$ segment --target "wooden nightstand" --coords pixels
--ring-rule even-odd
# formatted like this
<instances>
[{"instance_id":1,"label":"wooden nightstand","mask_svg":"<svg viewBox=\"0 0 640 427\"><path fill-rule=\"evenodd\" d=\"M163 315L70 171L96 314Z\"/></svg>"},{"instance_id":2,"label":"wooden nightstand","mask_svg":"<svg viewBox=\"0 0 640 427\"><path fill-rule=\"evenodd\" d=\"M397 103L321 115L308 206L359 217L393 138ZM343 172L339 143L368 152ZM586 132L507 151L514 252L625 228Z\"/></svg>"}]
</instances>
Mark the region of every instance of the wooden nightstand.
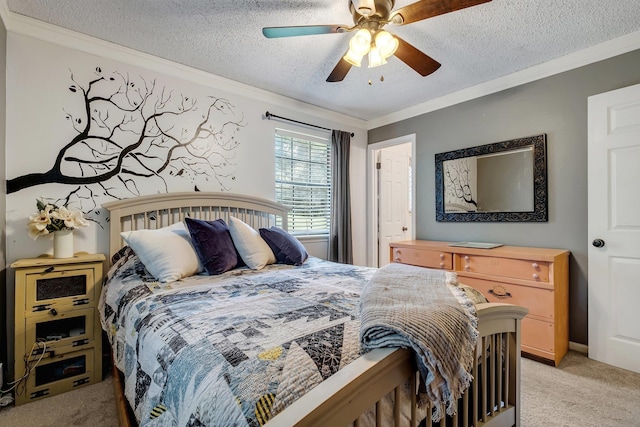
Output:
<instances>
[{"instance_id":1,"label":"wooden nightstand","mask_svg":"<svg viewBox=\"0 0 640 427\"><path fill-rule=\"evenodd\" d=\"M101 254L78 253L73 258L55 259L50 256L15 261L11 266L15 271L15 377L20 379L25 373L26 363L32 369L28 377L17 389L15 403L19 405L97 382L102 381L102 337L97 305L100 296L105 256Z\"/></svg>"}]
</instances>

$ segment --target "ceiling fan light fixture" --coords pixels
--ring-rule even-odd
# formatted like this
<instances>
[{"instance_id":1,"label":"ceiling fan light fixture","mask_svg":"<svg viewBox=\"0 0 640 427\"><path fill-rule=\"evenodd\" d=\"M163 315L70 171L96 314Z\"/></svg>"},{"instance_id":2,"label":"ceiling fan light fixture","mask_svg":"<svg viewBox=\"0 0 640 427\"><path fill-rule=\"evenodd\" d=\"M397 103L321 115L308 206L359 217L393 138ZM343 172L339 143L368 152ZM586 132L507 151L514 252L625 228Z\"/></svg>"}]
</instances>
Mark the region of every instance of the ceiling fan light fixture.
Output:
<instances>
[{"instance_id":1,"label":"ceiling fan light fixture","mask_svg":"<svg viewBox=\"0 0 640 427\"><path fill-rule=\"evenodd\" d=\"M369 58L368 56L369 63L368 68L372 68L377 67L383 65L387 63L386 59L381 55L380 49L376 46L374 46L376 45L372 46L369 52Z\"/></svg>"},{"instance_id":2,"label":"ceiling fan light fixture","mask_svg":"<svg viewBox=\"0 0 640 427\"><path fill-rule=\"evenodd\" d=\"M364 55L357 55L359 54L353 52L350 48L347 53L343 56L343 59L350 64L354 66L359 67L361 66L361 62Z\"/></svg>"},{"instance_id":3,"label":"ceiling fan light fixture","mask_svg":"<svg viewBox=\"0 0 640 427\"><path fill-rule=\"evenodd\" d=\"M381 55L384 59L388 58L394 54L398 48L399 44L398 40L392 35L388 32L384 30L379 30L375 37L375 45L379 50Z\"/></svg>"},{"instance_id":4,"label":"ceiling fan light fixture","mask_svg":"<svg viewBox=\"0 0 640 427\"><path fill-rule=\"evenodd\" d=\"M349 43L350 50L353 50L353 52L363 56L368 53L368 52L371 47L371 43L372 37L371 32L367 29L359 29L356 33L352 38Z\"/></svg>"},{"instance_id":5,"label":"ceiling fan light fixture","mask_svg":"<svg viewBox=\"0 0 640 427\"><path fill-rule=\"evenodd\" d=\"M370 31L366 29L359 29L349 42L349 50L343 57L344 60L354 66L360 67L362 58L368 53L371 48L371 42L372 36Z\"/></svg>"}]
</instances>

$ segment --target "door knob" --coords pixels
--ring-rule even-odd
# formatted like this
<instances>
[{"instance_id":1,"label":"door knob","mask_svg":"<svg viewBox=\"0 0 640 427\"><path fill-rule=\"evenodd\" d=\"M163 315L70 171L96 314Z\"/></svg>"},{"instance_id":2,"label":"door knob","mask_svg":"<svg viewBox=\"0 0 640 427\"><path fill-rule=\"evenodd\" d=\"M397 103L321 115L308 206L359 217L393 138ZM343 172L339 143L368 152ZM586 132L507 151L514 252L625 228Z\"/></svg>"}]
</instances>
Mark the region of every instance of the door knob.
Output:
<instances>
[{"instance_id":1,"label":"door knob","mask_svg":"<svg viewBox=\"0 0 640 427\"><path fill-rule=\"evenodd\" d=\"M408 230L408 228L406 227L402 227L402 230L403 232Z\"/></svg>"},{"instance_id":2,"label":"door knob","mask_svg":"<svg viewBox=\"0 0 640 427\"><path fill-rule=\"evenodd\" d=\"M600 248L605 246L605 242L601 239L595 239L594 241L593 239L592 245L597 248Z\"/></svg>"}]
</instances>

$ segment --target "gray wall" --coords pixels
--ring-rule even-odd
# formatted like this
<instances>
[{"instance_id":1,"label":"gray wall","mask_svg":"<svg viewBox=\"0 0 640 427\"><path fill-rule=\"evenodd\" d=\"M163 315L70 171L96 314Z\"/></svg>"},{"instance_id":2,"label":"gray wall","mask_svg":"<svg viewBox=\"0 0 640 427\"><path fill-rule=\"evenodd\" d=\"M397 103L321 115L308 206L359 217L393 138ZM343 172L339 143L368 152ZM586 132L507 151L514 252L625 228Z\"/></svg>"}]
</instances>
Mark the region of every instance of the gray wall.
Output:
<instances>
[{"instance_id":1,"label":"gray wall","mask_svg":"<svg viewBox=\"0 0 640 427\"><path fill-rule=\"evenodd\" d=\"M417 134L416 175L417 239L456 241L486 241L523 246L562 248L571 251L570 266L570 341L588 345L587 302L588 247L587 222L587 97L596 94L640 83L640 49L626 54L503 91L372 130L368 134L370 144L413 133ZM437 153L543 133L547 133L547 146L549 197L549 221L545 223L441 223L435 221L434 156ZM437 72L446 72L445 67Z\"/></svg>"}]
</instances>

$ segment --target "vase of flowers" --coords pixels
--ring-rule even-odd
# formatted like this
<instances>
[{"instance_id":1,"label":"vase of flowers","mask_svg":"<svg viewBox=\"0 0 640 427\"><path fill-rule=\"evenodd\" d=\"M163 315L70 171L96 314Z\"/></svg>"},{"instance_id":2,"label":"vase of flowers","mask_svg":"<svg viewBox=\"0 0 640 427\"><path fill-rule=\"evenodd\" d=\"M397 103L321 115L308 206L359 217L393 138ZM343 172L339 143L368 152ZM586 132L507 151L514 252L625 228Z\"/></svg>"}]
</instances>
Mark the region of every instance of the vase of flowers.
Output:
<instances>
[{"instance_id":1,"label":"vase of flowers","mask_svg":"<svg viewBox=\"0 0 640 427\"><path fill-rule=\"evenodd\" d=\"M59 207L53 204L46 203L37 199L37 204L38 214L29 217L28 228L28 233L34 240L43 235L53 234L54 238L53 253L53 258L66 258L73 257L73 230L78 227L88 226L90 224L83 217L82 212L78 210L70 209L65 206Z\"/></svg>"}]
</instances>

